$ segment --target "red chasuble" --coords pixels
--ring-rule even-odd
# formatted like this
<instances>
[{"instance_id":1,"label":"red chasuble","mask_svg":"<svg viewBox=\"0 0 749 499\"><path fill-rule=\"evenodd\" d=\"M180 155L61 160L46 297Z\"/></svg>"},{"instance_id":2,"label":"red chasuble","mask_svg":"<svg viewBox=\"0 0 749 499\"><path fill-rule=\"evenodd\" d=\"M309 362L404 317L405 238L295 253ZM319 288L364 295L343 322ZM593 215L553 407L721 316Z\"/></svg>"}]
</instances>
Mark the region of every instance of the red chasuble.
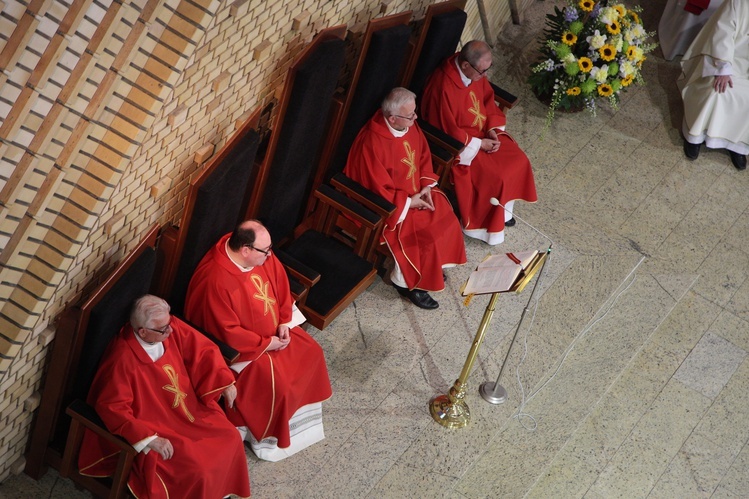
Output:
<instances>
[{"instance_id":1,"label":"red chasuble","mask_svg":"<svg viewBox=\"0 0 749 499\"><path fill-rule=\"evenodd\" d=\"M234 382L234 377L214 344L179 319L171 317L173 331L163 343L165 354L154 362L138 342L130 324L125 325L109 346L103 357L89 393L88 399L111 432L134 444L150 436L157 435L170 441L174 450L173 457L166 461L154 450L137 454L128 481L129 490L137 497L160 498L222 498L230 493L249 498L250 489L247 463L243 443L237 430L226 418L217 401L223 390ZM91 476L111 476L117 464L115 447L86 430L79 458L80 473Z\"/></svg>"},{"instance_id":2,"label":"red chasuble","mask_svg":"<svg viewBox=\"0 0 749 499\"><path fill-rule=\"evenodd\" d=\"M537 198L532 169L528 158L509 134L497 128L506 124L505 116L495 103L493 90L487 78L482 78L465 87L455 63L457 54L447 59L430 77L421 100L422 114L426 120L467 145L474 138L487 138L488 130L495 129L499 137L500 147L496 153L479 152L469 165L459 165L457 160L450 172L454 183L463 225L466 230L485 229L490 233L498 233L504 229L504 209L491 205L490 198L495 197L503 204L520 199L534 203Z\"/></svg>"},{"instance_id":3,"label":"red chasuble","mask_svg":"<svg viewBox=\"0 0 749 499\"><path fill-rule=\"evenodd\" d=\"M186 318L214 335L240 352L239 360L252 362L237 375L237 398L233 409L226 409L229 420L237 426L247 426L257 441L276 436L280 448L290 447L289 420L300 407L329 399L332 393L323 351L314 339L299 327L290 328L291 341L284 350L266 351L279 325L291 321L293 303L285 270L275 255L271 254L264 263L248 272L242 272L229 258L226 251L227 234L207 253L198 266L189 284L185 308Z\"/></svg>"},{"instance_id":4,"label":"red chasuble","mask_svg":"<svg viewBox=\"0 0 749 499\"><path fill-rule=\"evenodd\" d=\"M409 288L436 292L444 289L442 266L446 264L462 264L466 262L465 248L460 226L449 202L443 193L434 187L431 192L436 211L409 209L403 222L398 222L409 197L417 193L425 186L434 184L437 180L432 168L430 152L423 134L415 123L403 137L395 137L389 129L381 111L378 111L359 133L350 151L344 174L396 205L396 210L386 222L383 237L400 268Z\"/></svg>"}]
</instances>

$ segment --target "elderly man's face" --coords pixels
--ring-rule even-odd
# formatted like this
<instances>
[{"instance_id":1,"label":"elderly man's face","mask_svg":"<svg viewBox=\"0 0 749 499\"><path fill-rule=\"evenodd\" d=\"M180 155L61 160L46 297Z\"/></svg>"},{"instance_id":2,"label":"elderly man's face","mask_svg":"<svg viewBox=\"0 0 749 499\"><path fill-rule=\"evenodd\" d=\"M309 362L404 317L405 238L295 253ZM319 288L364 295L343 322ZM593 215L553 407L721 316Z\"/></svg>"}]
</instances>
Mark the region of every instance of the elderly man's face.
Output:
<instances>
[{"instance_id":1,"label":"elderly man's face","mask_svg":"<svg viewBox=\"0 0 749 499\"><path fill-rule=\"evenodd\" d=\"M399 108L397 114L391 115L388 119L391 126L397 130L403 130L408 127L412 126L417 117L417 115L415 111L416 107L415 101L410 101Z\"/></svg>"},{"instance_id":2,"label":"elderly man's face","mask_svg":"<svg viewBox=\"0 0 749 499\"><path fill-rule=\"evenodd\" d=\"M165 339L169 337L172 331L171 324L171 315L168 313L158 313L149 320L144 327L141 327L137 332L141 339L149 343L156 343L164 341Z\"/></svg>"},{"instance_id":3,"label":"elderly man's face","mask_svg":"<svg viewBox=\"0 0 749 499\"><path fill-rule=\"evenodd\" d=\"M475 65L472 64L467 61L464 62L461 68L466 76L473 81L477 81L486 75L486 72L492 67L492 57L491 53L485 53Z\"/></svg>"}]
</instances>

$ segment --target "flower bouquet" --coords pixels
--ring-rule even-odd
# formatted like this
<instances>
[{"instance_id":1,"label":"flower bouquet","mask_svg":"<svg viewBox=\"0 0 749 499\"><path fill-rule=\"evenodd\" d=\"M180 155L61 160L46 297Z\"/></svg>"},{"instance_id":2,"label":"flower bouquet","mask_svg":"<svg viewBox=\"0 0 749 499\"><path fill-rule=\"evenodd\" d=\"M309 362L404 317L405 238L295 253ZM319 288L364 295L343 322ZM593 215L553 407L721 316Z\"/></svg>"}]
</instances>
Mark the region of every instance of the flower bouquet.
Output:
<instances>
[{"instance_id":1,"label":"flower bouquet","mask_svg":"<svg viewBox=\"0 0 749 499\"><path fill-rule=\"evenodd\" d=\"M555 6L555 13L547 15L546 27L544 31L545 41L541 48L541 61L533 65L528 82L539 99L550 102L547 118L547 127L551 122L557 109L569 111L588 109L595 115L597 98L607 99L615 110L620 100L620 93L633 83L644 84L641 72L641 67L646 58L645 54L651 52L658 44L645 44L646 39L655 35L645 31L638 14L640 7L629 9L620 3L607 6L608 1L580 0L568 0L568 5L561 10Z\"/></svg>"}]
</instances>

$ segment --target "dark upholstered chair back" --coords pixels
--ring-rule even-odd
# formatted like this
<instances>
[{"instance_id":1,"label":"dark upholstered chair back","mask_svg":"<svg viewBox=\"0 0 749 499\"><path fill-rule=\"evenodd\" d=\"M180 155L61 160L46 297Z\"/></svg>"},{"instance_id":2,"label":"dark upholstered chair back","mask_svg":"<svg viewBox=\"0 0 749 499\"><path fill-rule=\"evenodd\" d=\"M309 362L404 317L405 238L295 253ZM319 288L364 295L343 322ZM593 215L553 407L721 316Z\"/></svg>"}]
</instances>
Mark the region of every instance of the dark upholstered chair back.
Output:
<instances>
[{"instance_id":1,"label":"dark upholstered chair back","mask_svg":"<svg viewBox=\"0 0 749 499\"><path fill-rule=\"evenodd\" d=\"M455 53L457 47L467 19L466 11L456 9L432 17L421 49L411 80L408 86L410 90L418 95L422 93L429 77L440 64L449 56Z\"/></svg>"},{"instance_id":2,"label":"dark upholstered chair back","mask_svg":"<svg viewBox=\"0 0 749 499\"><path fill-rule=\"evenodd\" d=\"M315 50L298 65L293 80L286 83L293 86L280 130L274 130L279 136L272 163L266 173L267 179L262 194L262 200L257 216L268 229L273 239L279 241L290 235L301 220L311 188L311 178L315 172L324 134L326 130L332 98L344 60L344 41L338 37L320 42Z\"/></svg>"},{"instance_id":3,"label":"dark upholstered chair back","mask_svg":"<svg viewBox=\"0 0 749 499\"><path fill-rule=\"evenodd\" d=\"M129 314L134 301L141 296L149 292L156 264L156 251L151 247L147 247L129 268L106 293L99 297L99 301L92 306L89 317L79 363L71 395L71 400L77 398L85 400L98 367L99 361L111 339L117 334L123 325L129 321Z\"/></svg>"},{"instance_id":4,"label":"dark upholstered chair back","mask_svg":"<svg viewBox=\"0 0 749 499\"><path fill-rule=\"evenodd\" d=\"M187 230L169 299L173 314L182 314L187 290L191 278L199 262L220 237L234 229L244 214L243 202L251 176L259 142L259 136L255 130L249 129L239 141L232 141L227 145L232 147L225 155L221 154L217 155L221 162L206 169L205 174L197 178L190 186L191 191L188 197L193 206L185 208L185 214L189 213L189 219L182 222L180 230Z\"/></svg>"},{"instance_id":5,"label":"dark upholstered chair back","mask_svg":"<svg viewBox=\"0 0 749 499\"><path fill-rule=\"evenodd\" d=\"M358 133L379 107L382 101L389 91L398 85L398 80L402 66L408 53L408 44L412 29L406 25L397 25L386 29L379 30L373 33L344 124L333 157L326 174L325 180L329 180L333 176L342 171L345 166L350 148Z\"/></svg>"}]
</instances>

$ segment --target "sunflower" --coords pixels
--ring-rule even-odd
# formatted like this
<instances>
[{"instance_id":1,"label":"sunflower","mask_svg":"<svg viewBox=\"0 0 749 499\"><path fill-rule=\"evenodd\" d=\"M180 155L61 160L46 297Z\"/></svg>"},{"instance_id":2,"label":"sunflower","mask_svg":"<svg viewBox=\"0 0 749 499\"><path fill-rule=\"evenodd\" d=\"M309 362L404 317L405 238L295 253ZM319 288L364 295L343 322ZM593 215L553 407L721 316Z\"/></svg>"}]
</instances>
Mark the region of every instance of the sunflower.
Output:
<instances>
[{"instance_id":1,"label":"sunflower","mask_svg":"<svg viewBox=\"0 0 749 499\"><path fill-rule=\"evenodd\" d=\"M569 31L565 31L562 36L562 40L564 44L570 46L574 45L577 41L577 36Z\"/></svg>"},{"instance_id":2,"label":"sunflower","mask_svg":"<svg viewBox=\"0 0 749 499\"><path fill-rule=\"evenodd\" d=\"M629 14L632 18L635 24L640 24L640 20L639 17L636 12L629 10L628 12Z\"/></svg>"},{"instance_id":3,"label":"sunflower","mask_svg":"<svg viewBox=\"0 0 749 499\"><path fill-rule=\"evenodd\" d=\"M592 0L580 0L579 4L578 4L581 9L586 12L591 12L595 6L595 2Z\"/></svg>"},{"instance_id":4,"label":"sunflower","mask_svg":"<svg viewBox=\"0 0 749 499\"><path fill-rule=\"evenodd\" d=\"M579 66L581 71L586 73L590 71L592 69L593 65L592 60L586 57L580 57L578 60L578 64Z\"/></svg>"},{"instance_id":5,"label":"sunflower","mask_svg":"<svg viewBox=\"0 0 749 499\"><path fill-rule=\"evenodd\" d=\"M626 13L626 9L620 4L619 4L612 7L616 10L620 17L624 17Z\"/></svg>"},{"instance_id":6,"label":"sunflower","mask_svg":"<svg viewBox=\"0 0 749 499\"><path fill-rule=\"evenodd\" d=\"M621 83L623 87L627 87L628 86L632 83L634 79L634 75L630 75L623 78L622 77Z\"/></svg>"},{"instance_id":7,"label":"sunflower","mask_svg":"<svg viewBox=\"0 0 749 499\"><path fill-rule=\"evenodd\" d=\"M621 27L618 21L612 21L611 24L606 25L606 28L609 33L613 35L619 34L621 31Z\"/></svg>"},{"instance_id":8,"label":"sunflower","mask_svg":"<svg viewBox=\"0 0 749 499\"><path fill-rule=\"evenodd\" d=\"M613 93L613 89L610 84L608 84L604 83L604 84L599 85L597 89L600 96L607 97L611 96Z\"/></svg>"},{"instance_id":9,"label":"sunflower","mask_svg":"<svg viewBox=\"0 0 749 499\"><path fill-rule=\"evenodd\" d=\"M609 44L604 44L599 50L601 57L604 61L611 61L615 58L616 54L616 50L614 46Z\"/></svg>"},{"instance_id":10,"label":"sunflower","mask_svg":"<svg viewBox=\"0 0 749 499\"><path fill-rule=\"evenodd\" d=\"M575 96L580 95L581 91L580 87L574 86L576 87L574 87L567 89L566 94L571 96Z\"/></svg>"},{"instance_id":11,"label":"sunflower","mask_svg":"<svg viewBox=\"0 0 749 499\"><path fill-rule=\"evenodd\" d=\"M627 50L627 55L628 59L632 60L635 59L636 55L636 47L634 46L630 46Z\"/></svg>"}]
</instances>

